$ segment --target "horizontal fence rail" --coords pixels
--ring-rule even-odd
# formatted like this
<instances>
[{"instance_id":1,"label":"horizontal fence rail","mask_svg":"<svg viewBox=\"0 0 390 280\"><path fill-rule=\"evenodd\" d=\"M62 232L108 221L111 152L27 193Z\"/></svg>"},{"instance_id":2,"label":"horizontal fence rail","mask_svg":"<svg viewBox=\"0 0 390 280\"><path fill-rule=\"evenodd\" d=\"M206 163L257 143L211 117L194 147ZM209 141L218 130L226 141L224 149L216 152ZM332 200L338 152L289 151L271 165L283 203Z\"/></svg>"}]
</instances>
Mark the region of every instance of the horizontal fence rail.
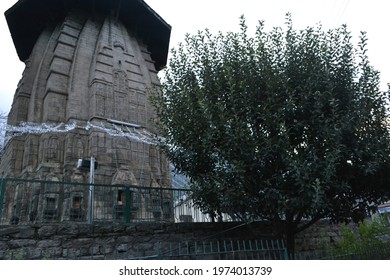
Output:
<instances>
[{"instance_id":1,"label":"horizontal fence rail","mask_svg":"<svg viewBox=\"0 0 390 280\"><path fill-rule=\"evenodd\" d=\"M191 191L187 189L159 188L117 185L94 185L77 183L2 178L0 182L0 224L54 223L71 221L78 222L117 222L124 223L147 222L168 222L173 223L192 222L235 221L234 217L226 214L219 215L217 219L201 211L193 202L191 198ZM89 199L91 194L93 199Z\"/></svg>"}]
</instances>

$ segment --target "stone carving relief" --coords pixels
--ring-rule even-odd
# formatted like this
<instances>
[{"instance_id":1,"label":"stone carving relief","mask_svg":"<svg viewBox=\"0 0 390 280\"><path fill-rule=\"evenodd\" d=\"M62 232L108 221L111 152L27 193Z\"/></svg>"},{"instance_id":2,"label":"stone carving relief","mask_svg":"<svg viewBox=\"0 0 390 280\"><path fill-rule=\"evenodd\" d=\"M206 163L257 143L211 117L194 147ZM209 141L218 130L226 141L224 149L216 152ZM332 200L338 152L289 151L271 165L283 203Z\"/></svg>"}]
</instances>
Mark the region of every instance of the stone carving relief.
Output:
<instances>
[{"instance_id":1,"label":"stone carving relief","mask_svg":"<svg viewBox=\"0 0 390 280\"><path fill-rule=\"evenodd\" d=\"M75 138L74 141L73 146L73 150L72 154L73 158L78 159L82 159L84 156L84 151L85 149L84 144L80 138Z\"/></svg>"},{"instance_id":2,"label":"stone carving relief","mask_svg":"<svg viewBox=\"0 0 390 280\"><path fill-rule=\"evenodd\" d=\"M45 137L41 139L40 152L40 157L39 161L42 162L59 162L60 160L60 156L59 156L62 152L62 148L60 144L60 141L58 137L54 135L49 137Z\"/></svg>"},{"instance_id":3,"label":"stone carving relief","mask_svg":"<svg viewBox=\"0 0 390 280\"><path fill-rule=\"evenodd\" d=\"M58 161L58 147L59 149L58 138L56 137L50 137L48 141L48 144L46 150L46 160L49 161Z\"/></svg>"},{"instance_id":4,"label":"stone carving relief","mask_svg":"<svg viewBox=\"0 0 390 280\"><path fill-rule=\"evenodd\" d=\"M31 170L36 164L36 151L33 138L31 136L26 138L28 139L25 141L23 159L23 169L28 168Z\"/></svg>"},{"instance_id":5,"label":"stone carving relief","mask_svg":"<svg viewBox=\"0 0 390 280\"><path fill-rule=\"evenodd\" d=\"M92 105L92 109L94 112L94 116L108 118L113 118L113 112L114 108L113 103L113 97L112 88L110 85L100 82L94 82L92 92L94 96L93 100L95 100Z\"/></svg>"},{"instance_id":6,"label":"stone carving relief","mask_svg":"<svg viewBox=\"0 0 390 280\"><path fill-rule=\"evenodd\" d=\"M113 74L114 76L114 90L120 92L127 92L128 89L127 84L127 75L124 71L120 70L115 70Z\"/></svg>"},{"instance_id":7,"label":"stone carving relief","mask_svg":"<svg viewBox=\"0 0 390 280\"><path fill-rule=\"evenodd\" d=\"M112 179L111 185L121 185L134 186L138 185L138 183L133 172L131 171L129 166L122 166L121 168L116 171Z\"/></svg>"},{"instance_id":8,"label":"stone carving relief","mask_svg":"<svg viewBox=\"0 0 390 280\"><path fill-rule=\"evenodd\" d=\"M128 95L127 76L125 72L121 70L115 70L113 75L114 77L114 97L115 101L114 105L115 113L115 119L118 120L128 122L128 115L129 117L128 109L129 111L128 105L129 101L128 100Z\"/></svg>"}]
</instances>

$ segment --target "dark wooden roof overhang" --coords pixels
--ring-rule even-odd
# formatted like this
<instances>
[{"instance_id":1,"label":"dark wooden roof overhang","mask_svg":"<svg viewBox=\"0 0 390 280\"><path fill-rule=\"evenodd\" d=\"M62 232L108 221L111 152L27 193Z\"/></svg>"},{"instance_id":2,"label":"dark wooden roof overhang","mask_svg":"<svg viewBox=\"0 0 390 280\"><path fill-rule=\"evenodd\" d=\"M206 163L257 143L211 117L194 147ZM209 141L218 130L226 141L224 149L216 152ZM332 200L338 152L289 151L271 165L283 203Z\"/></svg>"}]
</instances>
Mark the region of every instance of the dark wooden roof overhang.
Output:
<instances>
[{"instance_id":1,"label":"dark wooden roof overhang","mask_svg":"<svg viewBox=\"0 0 390 280\"><path fill-rule=\"evenodd\" d=\"M121 22L147 45L155 64L157 70L161 69L166 65L169 48L169 43L171 30L171 26L164 21L159 15L142 0L20 0L9 9L5 13L6 18L16 50L20 60L24 61L28 59L39 36L48 24L61 21L67 14L69 10L76 8L93 11L105 14L115 12L115 14Z\"/></svg>"}]
</instances>

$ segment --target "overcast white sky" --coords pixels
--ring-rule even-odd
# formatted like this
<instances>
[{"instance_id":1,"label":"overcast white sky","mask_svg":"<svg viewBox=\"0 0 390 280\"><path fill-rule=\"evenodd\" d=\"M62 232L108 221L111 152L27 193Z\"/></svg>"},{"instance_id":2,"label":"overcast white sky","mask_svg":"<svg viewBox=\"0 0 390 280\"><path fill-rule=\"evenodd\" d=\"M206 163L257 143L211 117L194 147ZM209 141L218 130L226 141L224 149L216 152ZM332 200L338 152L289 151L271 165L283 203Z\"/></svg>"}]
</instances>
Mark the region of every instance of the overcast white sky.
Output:
<instances>
[{"instance_id":1,"label":"overcast white sky","mask_svg":"<svg viewBox=\"0 0 390 280\"><path fill-rule=\"evenodd\" d=\"M353 36L357 38L362 30L368 32L368 54L372 65L383 74L381 78L382 82L381 86L383 90L387 89L387 85L390 81L390 53L388 45L389 41L389 8L388 1L376 0L271 0L145 0L164 20L172 26L172 30L170 47L176 46L178 42L183 40L185 33L193 34L198 30L209 28L212 32L223 31L238 31L239 15L245 15L249 27L253 30L259 20L265 20L266 27L280 26L284 25L285 15L288 11L292 13L293 22L296 28L304 28L308 26L313 26L320 22L326 28L334 28L346 23ZM11 106L13 95L25 65L19 61L3 13L17 1L15 0L0 0L0 36L1 40L0 63L0 112L8 112Z\"/></svg>"}]
</instances>

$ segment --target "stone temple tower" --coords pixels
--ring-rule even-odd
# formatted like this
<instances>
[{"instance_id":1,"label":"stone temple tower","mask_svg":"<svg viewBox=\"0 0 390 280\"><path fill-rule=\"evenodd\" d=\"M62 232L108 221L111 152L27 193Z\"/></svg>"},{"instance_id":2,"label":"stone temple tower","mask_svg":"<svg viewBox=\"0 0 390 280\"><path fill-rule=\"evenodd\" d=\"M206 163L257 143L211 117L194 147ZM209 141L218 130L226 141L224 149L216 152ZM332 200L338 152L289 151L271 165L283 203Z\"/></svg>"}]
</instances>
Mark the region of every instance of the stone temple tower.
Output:
<instances>
[{"instance_id":1,"label":"stone temple tower","mask_svg":"<svg viewBox=\"0 0 390 280\"><path fill-rule=\"evenodd\" d=\"M68 182L88 182L88 174L76 169L77 159L95 157L99 165L95 173L95 184L128 184L142 186L170 186L169 166L166 158L152 141L156 131L153 124L155 113L149 101L149 90L160 84L156 73L166 64L171 27L142 0L20 0L5 13L17 53L26 66L16 90L8 121L9 128L8 139L0 164L0 177L63 181Z\"/></svg>"}]
</instances>

